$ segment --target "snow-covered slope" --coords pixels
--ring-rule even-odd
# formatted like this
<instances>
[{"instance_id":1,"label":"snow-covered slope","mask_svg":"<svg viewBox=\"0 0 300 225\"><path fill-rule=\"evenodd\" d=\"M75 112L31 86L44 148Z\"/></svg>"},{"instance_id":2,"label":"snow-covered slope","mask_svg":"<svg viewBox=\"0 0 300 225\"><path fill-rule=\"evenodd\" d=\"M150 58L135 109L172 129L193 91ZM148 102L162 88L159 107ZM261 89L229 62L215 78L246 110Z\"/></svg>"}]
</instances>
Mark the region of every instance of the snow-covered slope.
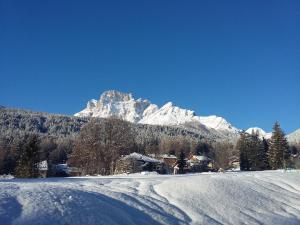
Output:
<instances>
[{"instance_id":1,"label":"snow-covered slope","mask_svg":"<svg viewBox=\"0 0 300 225\"><path fill-rule=\"evenodd\" d=\"M95 112L93 112L96 107L97 103L97 100L93 99L89 100L91 101L88 101L86 108L80 112L75 114L75 116L82 117L88 117L93 116L93 113Z\"/></svg>"},{"instance_id":2,"label":"snow-covered slope","mask_svg":"<svg viewBox=\"0 0 300 225\"><path fill-rule=\"evenodd\" d=\"M300 129L297 130L291 133L286 136L289 143L295 143L293 144L298 143L300 143Z\"/></svg>"},{"instance_id":3,"label":"snow-covered slope","mask_svg":"<svg viewBox=\"0 0 300 225\"><path fill-rule=\"evenodd\" d=\"M125 175L109 177L56 178L46 179L26 179L0 180L0 225L34 225L41 224L45 225L80 224L92 225L107 224L115 225L120 224L124 225L131 224L210 224L284 224L295 225L300 223L300 171L283 172L279 171L264 171L262 172L218 173L181 175L176 176L152 175Z\"/></svg>"},{"instance_id":4,"label":"snow-covered slope","mask_svg":"<svg viewBox=\"0 0 300 225\"><path fill-rule=\"evenodd\" d=\"M249 134L255 133L253 134L258 134L259 138L261 139L265 138L266 139L270 139L272 135L271 131L270 133L265 132L263 129L262 129L258 127L254 127L247 129L245 132Z\"/></svg>"},{"instance_id":5,"label":"snow-covered slope","mask_svg":"<svg viewBox=\"0 0 300 225\"><path fill-rule=\"evenodd\" d=\"M266 133L263 129L256 127L252 127L254 128L250 128L245 131L246 133L251 134L254 132L255 134L258 133L259 138L261 138L270 139L272 136L272 132ZM285 136L290 144L295 144L300 143L300 129L297 130Z\"/></svg>"},{"instance_id":6,"label":"snow-covered slope","mask_svg":"<svg viewBox=\"0 0 300 225\"><path fill-rule=\"evenodd\" d=\"M199 119L200 123L204 124L206 127L221 131L236 132L238 131L238 129L234 127L228 122L223 118L215 115L210 115L212 116L200 116Z\"/></svg>"},{"instance_id":7,"label":"snow-covered slope","mask_svg":"<svg viewBox=\"0 0 300 225\"><path fill-rule=\"evenodd\" d=\"M176 106L174 106L172 102L168 102L160 108L156 107L156 110L151 113L149 113L140 120L139 123L157 125L167 125L171 126L184 124L187 122L193 121L195 118L195 113L192 111L184 109L182 109Z\"/></svg>"},{"instance_id":8,"label":"snow-covered slope","mask_svg":"<svg viewBox=\"0 0 300 225\"><path fill-rule=\"evenodd\" d=\"M183 109L174 105L170 102L167 103L160 108L156 104L151 104L148 100L136 99L133 98L132 94L122 93L118 91L106 91L101 96L99 101L93 100L89 101L86 108L80 112L75 114L75 116L86 117L92 116L93 117L101 117L105 118L115 116L126 120L132 122L146 124L168 126L178 126L190 128L191 126L196 129L198 128L202 129L204 125L207 130L212 130L212 133L218 132L221 134L227 134L229 133L237 135L238 133L238 129L234 127L222 117L212 116L197 116L194 111Z\"/></svg>"}]
</instances>

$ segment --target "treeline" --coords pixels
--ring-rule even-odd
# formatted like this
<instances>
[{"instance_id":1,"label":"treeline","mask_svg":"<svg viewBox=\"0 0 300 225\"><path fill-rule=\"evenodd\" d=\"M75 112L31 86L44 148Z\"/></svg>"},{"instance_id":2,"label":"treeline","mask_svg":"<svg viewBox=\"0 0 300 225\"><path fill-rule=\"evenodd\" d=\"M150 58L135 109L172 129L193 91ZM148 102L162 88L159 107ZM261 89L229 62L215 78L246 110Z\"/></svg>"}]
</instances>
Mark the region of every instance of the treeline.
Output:
<instances>
[{"instance_id":1,"label":"treeline","mask_svg":"<svg viewBox=\"0 0 300 225\"><path fill-rule=\"evenodd\" d=\"M241 170L259 170L285 168L299 168L299 145L288 146L283 132L280 128L279 124L275 124L271 140L260 139L257 134L249 135L243 132L236 145L225 141L215 141L214 138L177 127L168 127L134 124L114 118L105 119L87 118L79 118L16 110L0 109L0 174L12 174L18 177L37 177L37 163L46 160L50 164L67 163L72 166L79 168L82 174L100 174L105 175L112 174L115 169L116 162L121 156L134 152L145 154L172 154L178 157L183 154L187 157L192 154L208 156L214 163L216 169L229 169L240 164Z\"/></svg>"},{"instance_id":2,"label":"treeline","mask_svg":"<svg viewBox=\"0 0 300 225\"><path fill-rule=\"evenodd\" d=\"M23 174L31 174L30 178L31 177L37 177L36 171L37 167L36 164L42 161L47 160L51 164L66 163L68 159L68 155L72 152L74 145L74 139L69 137L61 138L56 138L49 136L44 136L38 135L34 133L24 133L20 136L7 138L0 138L0 174L12 174L18 177L27 177ZM27 168L30 167L32 172L28 172L21 173L20 167L24 167L23 166ZM30 163L26 166L24 166L27 162ZM32 173L34 169L34 173Z\"/></svg>"},{"instance_id":3,"label":"treeline","mask_svg":"<svg viewBox=\"0 0 300 225\"><path fill-rule=\"evenodd\" d=\"M252 132L252 134L248 134L244 132L241 133L240 138L237 143L237 148L240 153L240 169L246 171L252 171L272 169L280 169L295 168L299 168L299 163L298 148L296 145L290 146L289 145L284 133L280 126L278 122L276 122L273 128L272 136L269 140L263 139L265 138L260 139L258 133Z\"/></svg>"},{"instance_id":4,"label":"treeline","mask_svg":"<svg viewBox=\"0 0 300 225\"><path fill-rule=\"evenodd\" d=\"M25 150L26 144L31 137L35 136L37 140L38 157L35 158L39 161L47 160L51 164L66 163L71 157L73 150L78 149L79 143L75 141L79 135L82 136L85 131L83 127L93 126L93 124L104 125L111 122L111 119L88 118L82 118L27 111L14 109L0 108L0 174L16 174L16 168L20 161L21 156ZM167 127L128 123L124 122L127 128L127 132L134 134L134 146L133 150L142 153L161 152L163 147L162 140L169 140L163 142L178 142L178 140L184 140L184 142L197 142L200 140L209 140L210 138L206 137L199 133L176 127ZM102 134L98 134L100 139ZM105 174L109 173L101 171Z\"/></svg>"},{"instance_id":5,"label":"treeline","mask_svg":"<svg viewBox=\"0 0 300 225\"><path fill-rule=\"evenodd\" d=\"M95 124L101 127L105 127L107 123L111 123L111 119L87 118L81 118L20 110L13 109L1 108L0 111L0 174L12 174L16 175L16 170L17 166L20 162L20 158L25 150L25 146L29 139L34 135L37 139L38 157L35 158L39 161L47 160L51 164L65 163L69 160L72 163L72 152L79 148L80 143L76 141L78 136L81 137L88 128L84 129L82 127L89 127ZM130 148L134 151L142 153L157 153L162 151L167 142L171 143L185 142L183 143L197 142L200 140L209 140L210 138L206 137L199 133L176 127L167 127L127 123L123 121L127 128L122 134L126 136L126 132L132 133L134 146ZM107 165L105 171L103 168L101 174L108 174ZM99 133L99 139L103 138ZM108 156L108 149L106 153Z\"/></svg>"},{"instance_id":6,"label":"treeline","mask_svg":"<svg viewBox=\"0 0 300 225\"><path fill-rule=\"evenodd\" d=\"M80 168L82 175L88 174L92 175L94 174L109 175L114 173L117 161L122 156L135 152L147 155L154 155L167 154L176 155L179 159L181 155L189 156L190 154L203 155L208 156L212 158L216 158L220 165L224 165L226 160L216 157L220 151L229 153L226 157L232 154L232 150L233 146L229 144L224 144L219 146L218 150L215 150L217 145L213 142L207 142L203 139L190 139L189 137L181 136L165 136L159 139L152 137L152 139L147 138L143 141L139 139L137 142L137 139L139 130L132 129L131 123L115 118L110 118L100 123L96 121L92 121L83 128L74 143L74 148L69 157L68 163L74 167Z\"/></svg>"},{"instance_id":7,"label":"treeline","mask_svg":"<svg viewBox=\"0 0 300 225\"><path fill-rule=\"evenodd\" d=\"M100 123L107 119L97 118L81 118L72 116L68 116L45 113L22 110L16 109L0 108L0 138L5 138L18 137L22 139L27 133L34 133L40 136L49 136L57 138L74 137L78 135L83 126L90 122L92 120ZM206 139L211 140L216 138L207 132L194 130L195 129L186 129L178 127L172 127L151 125L139 124L130 123L131 129L136 130L136 138L137 142L151 142L155 139L159 140L168 137L178 137L183 136L190 140Z\"/></svg>"},{"instance_id":8,"label":"treeline","mask_svg":"<svg viewBox=\"0 0 300 225\"><path fill-rule=\"evenodd\" d=\"M17 137L24 138L22 137L29 133L34 133L40 136L44 135L53 137L60 138L71 136L75 136L81 129L89 120L88 118L82 118L66 116L46 113L36 112L14 109L0 108L0 137L3 138Z\"/></svg>"},{"instance_id":9,"label":"treeline","mask_svg":"<svg viewBox=\"0 0 300 225\"><path fill-rule=\"evenodd\" d=\"M57 137L41 135L34 133L26 133L22 137L18 136L10 138L4 138L0 139L0 174L12 174L18 177L37 177L37 164L42 161L46 160L50 164L68 163L70 166L79 168L82 175L89 174L99 174L106 175L113 174L117 161L121 156L136 152L143 154L172 154L178 156L182 155L189 156L190 154L205 155L215 160L217 166L224 168L230 167L230 161L237 160L238 155L234 150L234 145L227 143L218 143L201 138L192 138L189 136L175 134L158 136L153 133L144 136L140 134L145 130L135 128L131 123L115 118L111 118L103 120L91 120L89 123L85 124L77 136L61 137Z\"/></svg>"}]
</instances>

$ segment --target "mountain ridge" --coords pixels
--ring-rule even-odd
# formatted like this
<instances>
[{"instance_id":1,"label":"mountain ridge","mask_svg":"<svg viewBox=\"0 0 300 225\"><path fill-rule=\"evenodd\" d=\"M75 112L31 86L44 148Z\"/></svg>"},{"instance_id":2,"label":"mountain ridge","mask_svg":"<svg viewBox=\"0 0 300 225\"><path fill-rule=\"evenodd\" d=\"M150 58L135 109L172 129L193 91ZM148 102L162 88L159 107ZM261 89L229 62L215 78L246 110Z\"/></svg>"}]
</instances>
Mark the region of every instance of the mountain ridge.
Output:
<instances>
[{"instance_id":1,"label":"mountain ridge","mask_svg":"<svg viewBox=\"0 0 300 225\"><path fill-rule=\"evenodd\" d=\"M142 125L151 125L165 127L176 127L185 129L193 133L203 135L205 138L219 140L227 140L234 143L239 137L241 131L233 126L225 119L214 115L202 117L203 116L197 116L195 112L191 110L183 109L170 102L168 102L161 107L151 103L149 100L137 99L133 98L132 94L123 94L117 91L107 91L104 97L102 93L99 101L93 99L88 102L86 108L80 112L75 114L78 117L86 117L107 118L113 116L118 116L127 121ZM244 131L249 134L258 132L259 137L267 139L271 137L272 133L266 133L263 129L256 127L252 127ZM27 111L28 117L27 121L31 120L35 125L36 121L43 121L45 114L31 111ZM295 144L300 143L300 129L286 135L289 143ZM17 109L11 112L14 113L16 117L12 116L9 123L19 118L18 112L23 110ZM14 110L2 106L0 111L7 112ZM63 121L71 120L67 116L57 114L58 117L67 117ZM31 115L38 115L35 119L30 119ZM57 116L53 114L49 114L50 117ZM27 127L26 123L21 126ZM3 117L3 119L7 117L7 115Z\"/></svg>"},{"instance_id":2,"label":"mountain ridge","mask_svg":"<svg viewBox=\"0 0 300 225\"><path fill-rule=\"evenodd\" d=\"M131 93L125 93L114 90L110 90L103 93L98 101L94 99L88 101L86 108L75 114L75 116L82 117L96 117L105 118L115 116L130 122L155 125L172 126L186 126L184 125L194 123L198 125L202 125L209 129L213 129L218 132L225 133L238 133L239 129L236 128L225 119L216 115L206 116L197 116L195 112L191 110L181 108L175 105L171 102L168 102L160 107L146 99L135 99Z\"/></svg>"},{"instance_id":3,"label":"mountain ridge","mask_svg":"<svg viewBox=\"0 0 300 225\"><path fill-rule=\"evenodd\" d=\"M237 128L234 126L224 118L216 115L202 116L197 115L194 110L185 109L175 105L171 102L166 103L160 107L146 99L139 98L135 99L132 93L126 93L115 90L109 90L101 93L99 100L92 99L87 102L87 106L81 111L74 114L74 116L81 117L93 117L106 118L114 116L130 122L144 124L166 126L180 127L195 130L204 130L218 136L222 136L226 139L237 139L242 130ZM273 133L264 131L262 128L256 127L251 127L243 131L250 134L253 132L258 134L261 139L263 138L269 139ZM300 128L298 133L293 132L287 135L290 142L300 141Z\"/></svg>"}]
</instances>

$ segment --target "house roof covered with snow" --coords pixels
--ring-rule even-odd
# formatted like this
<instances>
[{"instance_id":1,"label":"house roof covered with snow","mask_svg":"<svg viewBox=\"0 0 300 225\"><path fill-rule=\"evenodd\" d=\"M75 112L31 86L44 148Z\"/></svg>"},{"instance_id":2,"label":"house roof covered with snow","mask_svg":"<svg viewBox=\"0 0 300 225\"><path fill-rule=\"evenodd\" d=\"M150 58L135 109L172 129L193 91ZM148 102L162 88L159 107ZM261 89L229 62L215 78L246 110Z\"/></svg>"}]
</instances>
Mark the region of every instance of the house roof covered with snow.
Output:
<instances>
[{"instance_id":1,"label":"house roof covered with snow","mask_svg":"<svg viewBox=\"0 0 300 225\"><path fill-rule=\"evenodd\" d=\"M132 153L123 157L122 159L124 160L129 159L134 159L143 161L148 162L157 163L162 162L154 158L152 158L148 156L146 156L135 152L133 153Z\"/></svg>"},{"instance_id":2,"label":"house roof covered with snow","mask_svg":"<svg viewBox=\"0 0 300 225\"><path fill-rule=\"evenodd\" d=\"M161 154L160 157L163 158L169 158L176 159L178 158L174 155L165 154Z\"/></svg>"},{"instance_id":3,"label":"house roof covered with snow","mask_svg":"<svg viewBox=\"0 0 300 225\"><path fill-rule=\"evenodd\" d=\"M193 155L190 160L205 161L210 161L210 159L206 156Z\"/></svg>"}]
</instances>

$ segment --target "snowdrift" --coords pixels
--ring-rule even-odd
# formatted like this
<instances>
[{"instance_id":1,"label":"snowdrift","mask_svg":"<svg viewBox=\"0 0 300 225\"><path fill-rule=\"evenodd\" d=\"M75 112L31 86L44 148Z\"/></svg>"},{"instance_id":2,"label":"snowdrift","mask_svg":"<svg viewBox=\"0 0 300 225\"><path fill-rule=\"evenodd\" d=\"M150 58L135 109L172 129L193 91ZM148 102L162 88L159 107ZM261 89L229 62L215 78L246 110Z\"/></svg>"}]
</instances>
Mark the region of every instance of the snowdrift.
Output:
<instances>
[{"instance_id":1,"label":"snowdrift","mask_svg":"<svg viewBox=\"0 0 300 225\"><path fill-rule=\"evenodd\" d=\"M128 175L105 177L61 178L41 179L0 179L0 225L13 224L100 224L229 224L300 224L300 171L285 172L281 171L265 171L263 172L247 172L213 173L182 175L174 176L170 175L166 176L152 174L144 175Z\"/></svg>"}]
</instances>

